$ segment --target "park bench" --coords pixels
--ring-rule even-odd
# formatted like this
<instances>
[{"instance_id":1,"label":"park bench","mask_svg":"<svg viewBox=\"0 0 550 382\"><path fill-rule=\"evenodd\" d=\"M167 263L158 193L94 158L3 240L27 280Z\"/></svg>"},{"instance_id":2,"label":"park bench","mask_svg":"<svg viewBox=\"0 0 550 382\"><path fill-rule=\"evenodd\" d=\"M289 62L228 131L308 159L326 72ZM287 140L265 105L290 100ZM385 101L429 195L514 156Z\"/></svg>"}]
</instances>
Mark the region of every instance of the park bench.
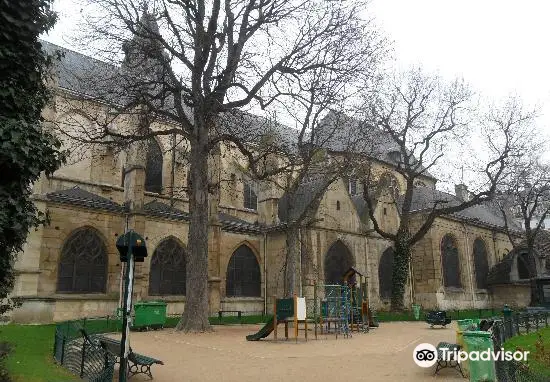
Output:
<instances>
[{"instance_id":1,"label":"park bench","mask_svg":"<svg viewBox=\"0 0 550 382\"><path fill-rule=\"evenodd\" d=\"M454 353L455 349L458 352L461 348L461 346L457 344L453 344L445 342L441 342L436 346L437 352L437 362L435 371L433 375L437 375L440 370L444 368L453 368L459 372L465 378L464 374L461 367L460 362L454 357ZM448 357L444 360L444 354L443 350L444 348L448 349L447 352Z\"/></svg>"},{"instance_id":2,"label":"park bench","mask_svg":"<svg viewBox=\"0 0 550 382\"><path fill-rule=\"evenodd\" d=\"M242 316L242 311L236 310L219 310L218 313L218 318L220 323L221 323L223 314L226 313L237 313L238 319L241 324L242 322L241 318Z\"/></svg>"},{"instance_id":3,"label":"park bench","mask_svg":"<svg viewBox=\"0 0 550 382\"><path fill-rule=\"evenodd\" d=\"M154 358L146 356L133 352L131 346L128 357L128 378L129 378L137 374L147 374L152 380L151 366L155 364L164 365L163 361L158 360ZM121 341L102 336L97 336L96 338L102 348L115 358L115 363L120 363ZM83 336L89 341L91 341L85 330L81 329Z\"/></svg>"},{"instance_id":4,"label":"park bench","mask_svg":"<svg viewBox=\"0 0 550 382\"><path fill-rule=\"evenodd\" d=\"M451 323L451 318L448 318L445 311L431 311L427 313L426 318L426 322L431 325L430 326L432 329L435 325L439 325L443 327Z\"/></svg>"}]
</instances>

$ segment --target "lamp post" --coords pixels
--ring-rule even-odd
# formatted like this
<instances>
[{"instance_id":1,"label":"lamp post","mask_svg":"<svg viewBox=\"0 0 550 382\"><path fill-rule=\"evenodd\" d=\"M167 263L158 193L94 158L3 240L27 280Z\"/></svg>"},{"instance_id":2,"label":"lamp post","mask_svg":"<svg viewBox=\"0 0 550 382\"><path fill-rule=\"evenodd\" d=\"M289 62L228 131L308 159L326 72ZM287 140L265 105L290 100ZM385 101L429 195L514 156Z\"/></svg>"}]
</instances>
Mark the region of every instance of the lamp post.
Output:
<instances>
[{"instance_id":1,"label":"lamp post","mask_svg":"<svg viewBox=\"0 0 550 382\"><path fill-rule=\"evenodd\" d=\"M145 257L147 256L147 252L144 239L133 230L128 230L125 234L118 239L116 245L119 252L121 261L126 263L124 279L123 320L120 357L119 378L119 382L127 382L128 357L130 349L129 337L130 327L130 317L132 306L132 302L134 279L134 272L135 262L143 262Z\"/></svg>"},{"instance_id":2,"label":"lamp post","mask_svg":"<svg viewBox=\"0 0 550 382\"><path fill-rule=\"evenodd\" d=\"M130 230L129 235L129 242L127 256L127 261L125 269L124 293L123 306L123 318L121 347L119 373L119 382L126 382L127 378L127 374L129 347L129 338L130 322L129 317L131 313L134 278L134 264L132 250L132 233Z\"/></svg>"}]
</instances>

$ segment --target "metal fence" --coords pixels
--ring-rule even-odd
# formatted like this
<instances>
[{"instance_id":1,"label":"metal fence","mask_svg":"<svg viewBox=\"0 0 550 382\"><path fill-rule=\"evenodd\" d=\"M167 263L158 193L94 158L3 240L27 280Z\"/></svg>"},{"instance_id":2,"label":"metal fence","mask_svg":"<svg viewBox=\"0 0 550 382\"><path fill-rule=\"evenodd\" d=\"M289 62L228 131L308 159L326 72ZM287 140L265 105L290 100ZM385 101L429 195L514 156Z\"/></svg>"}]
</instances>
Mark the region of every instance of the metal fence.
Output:
<instances>
[{"instance_id":1,"label":"metal fence","mask_svg":"<svg viewBox=\"0 0 550 382\"><path fill-rule=\"evenodd\" d=\"M492 329L494 346L495 350L500 350L505 341L515 336L532 333L549 326L550 322L550 313L546 312L540 312L538 313L520 313L501 319L495 321ZM495 362L496 375L499 382L546 382L550 381L550 376L534 370L526 364L511 360L510 361L497 359Z\"/></svg>"},{"instance_id":2,"label":"metal fence","mask_svg":"<svg viewBox=\"0 0 550 382\"><path fill-rule=\"evenodd\" d=\"M56 326L53 354L57 362L64 367L81 378L90 381L96 382L113 381L115 360L112 355L104 350L93 335L103 333L120 331L121 324L119 319L108 317L102 317L100 318L76 320L59 323ZM81 330L83 330L88 334L88 338L84 338Z\"/></svg>"}]
</instances>

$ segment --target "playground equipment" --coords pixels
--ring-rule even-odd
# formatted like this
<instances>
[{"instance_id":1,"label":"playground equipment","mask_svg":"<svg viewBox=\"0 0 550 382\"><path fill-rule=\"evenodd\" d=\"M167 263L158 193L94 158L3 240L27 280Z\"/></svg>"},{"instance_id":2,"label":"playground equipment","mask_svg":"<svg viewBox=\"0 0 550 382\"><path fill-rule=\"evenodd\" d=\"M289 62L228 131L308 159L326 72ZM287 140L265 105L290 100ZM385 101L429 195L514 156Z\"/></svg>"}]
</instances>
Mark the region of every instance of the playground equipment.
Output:
<instances>
[{"instance_id":1,"label":"playground equipment","mask_svg":"<svg viewBox=\"0 0 550 382\"><path fill-rule=\"evenodd\" d=\"M245 337L249 341L257 341L268 336L272 332L274 332L274 339L277 340L277 328L279 324L284 323L285 327L285 338L288 339L288 326L289 322L293 322L294 334L296 342L298 338L299 324L304 323L305 336L306 342L308 337L308 322L306 308L306 299L303 297L297 297L295 294L293 298L276 299L274 303L274 312L273 317L269 319L265 325L256 333ZM315 338L317 338L317 331L315 331Z\"/></svg>"},{"instance_id":2,"label":"playground equipment","mask_svg":"<svg viewBox=\"0 0 550 382\"><path fill-rule=\"evenodd\" d=\"M324 285L325 295L320 302L321 309L320 310L319 322L321 330L321 334L335 333L337 339L339 334L347 337L351 336L350 325L349 326L351 311L351 296L350 287L347 285Z\"/></svg>"},{"instance_id":3,"label":"playground equipment","mask_svg":"<svg viewBox=\"0 0 550 382\"><path fill-rule=\"evenodd\" d=\"M358 332L368 332L370 327L376 327L379 325L374 322L368 303L367 292L367 278L354 268L352 266L343 276L344 284L348 285L350 289L350 304L351 308L350 323L351 331L355 330Z\"/></svg>"},{"instance_id":4,"label":"playground equipment","mask_svg":"<svg viewBox=\"0 0 550 382\"><path fill-rule=\"evenodd\" d=\"M267 323L256 333L245 337L250 341L257 341L268 336L272 331L277 341L277 325L285 323L285 336L288 340L288 326L289 322L294 322L295 340L298 336L299 324L303 323L305 327L305 337L307 341L307 323L313 321L315 325L315 336L317 340L318 328L322 334L333 334L351 338L351 332L368 332L370 327L377 327L368 304L367 293L367 278L355 269L351 268L343 274L343 284L327 285L313 283L313 301L308 301L313 303L313 320L306 320L306 298L300 297L276 299L274 303L274 315L268 319Z\"/></svg>"}]
</instances>

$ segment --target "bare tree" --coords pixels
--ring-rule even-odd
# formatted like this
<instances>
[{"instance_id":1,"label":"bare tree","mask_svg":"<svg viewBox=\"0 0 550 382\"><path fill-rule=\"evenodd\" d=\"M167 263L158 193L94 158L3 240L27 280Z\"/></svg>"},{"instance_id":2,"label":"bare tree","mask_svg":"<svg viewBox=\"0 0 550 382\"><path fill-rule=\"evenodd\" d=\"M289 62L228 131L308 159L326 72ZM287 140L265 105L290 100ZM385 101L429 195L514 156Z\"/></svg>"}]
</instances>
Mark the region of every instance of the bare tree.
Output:
<instances>
[{"instance_id":1,"label":"bare tree","mask_svg":"<svg viewBox=\"0 0 550 382\"><path fill-rule=\"evenodd\" d=\"M537 157L527 156L524 160L517 164L503 181L498 194L496 201L505 222L505 228L512 245L516 248L521 244L525 244L530 259L532 255L536 238L541 229L545 228L544 223L550 212L550 167ZM508 222L515 222L523 227L524 231L522 235L518 236L518 228Z\"/></svg>"},{"instance_id":2,"label":"bare tree","mask_svg":"<svg viewBox=\"0 0 550 382\"><path fill-rule=\"evenodd\" d=\"M253 178L263 182L265 188L272 186L284 195L279 204L279 214L283 219L286 238L285 275L285 296L291 296L297 292L298 260L301 252L300 229L309 227L316 222L315 216L321 201L330 185L338 179L346 176L351 168L353 153L358 151L363 138L357 129L344 127L350 119L342 111L348 109L356 94L357 77L362 76L363 84L370 83L377 78L379 65L385 55L386 43L372 29L367 33L350 30L346 36L347 44L343 39L323 53L341 57L339 68L318 68L297 76L278 78L271 83L273 87L286 90L278 92L271 100L286 117L286 121L295 126L293 129L279 126L279 131L273 135L268 143L251 149L244 145L239 149L248 159L248 171ZM286 139L281 136L282 131L291 137Z\"/></svg>"},{"instance_id":3,"label":"bare tree","mask_svg":"<svg viewBox=\"0 0 550 382\"><path fill-rule=\"evenodd\" d=\"M246 142L255 136L259 140L263 132L261 127L251 131L235 125L230 130L221 120L235 110L246 106L266 108L283 95L291 93L297 79L315 70L323 70L337 75L339 68L346 65L351 56L338 53L338 49L355 44L360 45L365 24L357 16L364 5L360 1L338 2L319 0L252 0L218 1L159 0L153 1L123 0L91 0L87 26L88 46L95 48L95 55L116 63L120 68L106 78L91 75L88 83L97 83L90 97L95 100L108 101L108 114L102 109L93 117L94 127L75 132L64 132L73 139L102 145L107 138L112 142L136 142L160 135L178 136L188 142L190 149L188 156L190 165L187 191L189 198L190 219L188 242L186 305L178 329L186 331L211 330L208 321L208 225L217 219L217 195L219 191L216 157L220 144L230 142L242 150L253 163L259 163L259 155L246 150ZM131 129L116 130L111 127L114 120L139 120ZM119 49L122 44L124 48L124 56Z\"/></svg>"},{"instance_id":4,"label":"bare tree","mask_svg":"<svg viewBox=\"0 0 550 382\"><path fill-rule=\"evenodd\" d=\"M459 81L445 85L438 78L425 75L420 70L413 70L397 80L390 83L388 87L368 98L364 128L372 134L373 128L385 138L385 144L394 147L394 170L404 179L404 188L398 192L388 192L388 178L375 171L372 160L363 167L364 198L374 230L382 237L391 241L395 250L392 277L391 310L402 310L404 306L404 292L409 273L409 265L412 247L426 235L437 217L454 213L487 201L494 196L500 181L507 173L508 168L523 152L525 141L523 126L532 118L532 114L524 112L517 103L512 102L499 109L494 109L483 117L479 126L474 126L470 116L475 111L470 108L472 96L467 87ZM434 189L424 190L430 196L419 205L414 202L421 181L441 162L448 162L452 153L449 141L459 146L466 143L465 137L478 137L476 151L485 154L485 159L475 158L478 165L478 188L460 201ZM376 202L384 198L391 198L399 217L397 227L384 227L375 215ZM376 153L367 153L370 157L376 157Z\"/></svg>"}]
</instances>

